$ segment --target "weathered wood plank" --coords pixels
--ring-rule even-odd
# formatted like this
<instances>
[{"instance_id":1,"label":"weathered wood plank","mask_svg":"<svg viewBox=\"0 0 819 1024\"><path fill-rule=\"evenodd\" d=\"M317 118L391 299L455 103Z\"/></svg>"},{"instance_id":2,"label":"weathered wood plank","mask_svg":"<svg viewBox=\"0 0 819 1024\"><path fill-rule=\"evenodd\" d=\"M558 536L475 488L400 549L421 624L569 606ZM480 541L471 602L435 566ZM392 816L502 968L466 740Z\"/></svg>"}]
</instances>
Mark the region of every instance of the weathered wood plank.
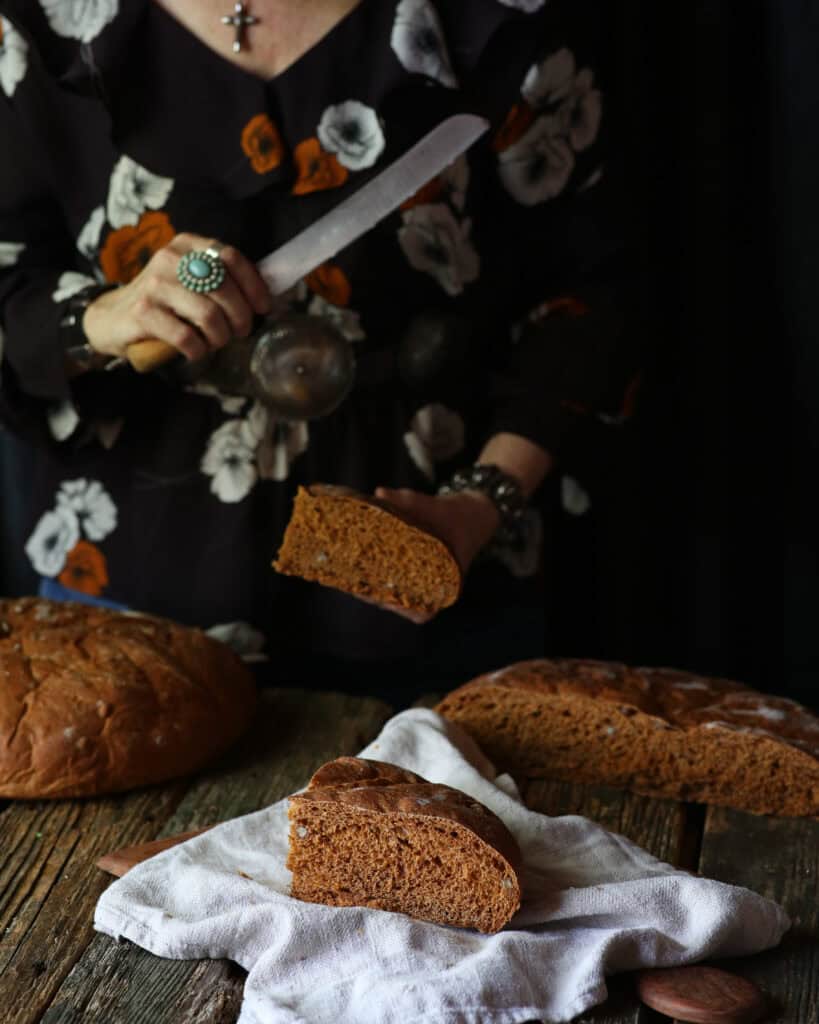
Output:
<instances>
[{"instance_id":1,"label":"weathered wood plank","mask_svg":"<svg viewBox=\"0 0 819 1024\"><path fill-rule=\"evenodd\" d=\"M702 875L747 887L782 904L792 919L792 928L778 948L747 958L721 962L722 966L754 981L773 998L777 1008L765 1024L805 1024L819 1020L819 843L819 821L758 816L711 806L707 813L699 866Z\"/></svg>"},{"instance_id":2,"label":"weathered wood plank","mask_svg":"<svg viewBox=\"0 0 819 1024\"><path fill-rule=\"evenodd\" d=\"M546 780L532 780L521 784L525 802L532 809L548 815L578 814L589 818L611 831L618 832L642 847L656 857L675 866L687 868L692 842L686 832L698 830L698 816L695 808L675 801L650 798L608 787L583 785Z\"/></svg>"},{"instance_id":3,"label":"weathered wood plank","mask_svg":"<svg viewBox=\"0 0 819 1024\"><path fill-rule=\"evenodd\" d=\"M93 866L96 858L112 846L150 838L172 812L184 792L185 783L115 797L88 801L22 802L9 805L0 816L3 855L0 859L0 999L4 1024L37 1020L93 935L92 922L94 904L107 882Z\"/></svg>"},{"instance_id":4,"label":"weathered wood plank","mask_svg":"<svg viewBox=\"0 0 819 1024\"><path fill-rule=\"evenodd\" d=\"M71 976L71 985L59 994L42 1018L43 1024L74 1024L94 1020L126 1024L151 1024L159 1019L158 1006L162 1006L161 1019L187 1024L234 1024L238 1017L246 973L229 961L185 961L161 960L137 947L97 939L98 955L81 959Z\"/></svg>"},{"instance_id":5,"label":"weathered wood plank","mask_svg":"<svg viewBox=\"0 0 819 1024\"><path fill-rule=\"evenodd\" d=\"M341 695L290 691L265 691L254 730L233 757L216 770L196 780L158 834L167 835L220 821L264 807L302 786L319 765L338 755L355 753L375 736L392 711L384 702ZM44 1020L51 1024L81 1021L85 1024L195 1024L231 1024L238 1015L244 976L238 968L224 961L169 961L154 957L128 942L117 944L103 936L95 936L60 988ZM20 1024L38 1019L20 1018Z\"/></svg>"}]
</instances>

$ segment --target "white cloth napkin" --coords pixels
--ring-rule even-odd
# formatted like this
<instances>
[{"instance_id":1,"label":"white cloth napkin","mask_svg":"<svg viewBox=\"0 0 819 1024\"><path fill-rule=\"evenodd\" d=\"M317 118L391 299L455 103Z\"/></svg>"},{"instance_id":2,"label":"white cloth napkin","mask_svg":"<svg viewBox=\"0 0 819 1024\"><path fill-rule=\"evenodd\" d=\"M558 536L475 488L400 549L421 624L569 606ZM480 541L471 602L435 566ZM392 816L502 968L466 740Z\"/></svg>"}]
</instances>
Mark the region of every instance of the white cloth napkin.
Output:
<instances>
[{"instance_id":1,"label":"white cloth napkin","mask_svg":"<svg viewBox=\"0 0 819 1024\"><path fill-rule=\"evenodd\" d=\"M432 781L459 788L492 809L515 835L524 856L523 905L509 926L493 936L414 920L401 914L362 908L331 908L291 899L286 861L288 828L286 799L258 812L228 822L138 865L109 887L96 905L95 928L116 938L125 937L158 955L177 959L229 958L248 970L239 1024L513 1024L534 1019L562 1023L606 998L605 974L637 968L680 965L708 957L748 954L777 944L790 922L778 905L745 889L689 875L660 862L630 842L578 816L548 817L525 808L510 776L494 777L494 769L468 736L430 710L414 709L397 714L360 756L397 764Z\"/></svg>"}]
</instances>

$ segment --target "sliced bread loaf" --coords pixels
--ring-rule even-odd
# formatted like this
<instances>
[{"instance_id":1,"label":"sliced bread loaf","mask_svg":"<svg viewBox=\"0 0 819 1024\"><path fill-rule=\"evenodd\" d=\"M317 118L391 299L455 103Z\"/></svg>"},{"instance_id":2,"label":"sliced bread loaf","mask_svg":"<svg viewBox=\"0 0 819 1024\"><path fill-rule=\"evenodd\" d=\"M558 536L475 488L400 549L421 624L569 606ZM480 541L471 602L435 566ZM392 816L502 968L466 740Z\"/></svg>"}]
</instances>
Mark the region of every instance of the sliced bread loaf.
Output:
<instances>
[{"instance_id":1,"label":"sliced bread loaf","mask_svg":"<svg viewBox=\"0 0 819 1024\"><path fill-rule=\"evenodd\" d=\"M517 873L521 858L516 842L497 816L466 794L446 786L430 783L413 773L390 764L344 756L319 768L306 791L289 799L290 845L287 866L293 872L292 896L306 901L337 906L365 906L404 913L420 919L492 933L501 929L520 906L520 888Z\"/></svg>"},{"instance_id":2,"label":"sliced bread loaf","mask_svg":"<svg viewBox=\"0 0 819 1024\"><path fill-rule=\"evenodd\" d=\"M284 574L298 576L382 604L426 617L456 602L460 592L461 574L457 562L444 542L395 510L387 503L345 488L319 484L308 487L299 487L292 512L274 568Z\"/></svg>"},{"instance_id":3,"label":"sliced bread loaf","mask_svg":"<svg viewBox=\"0 0 819 1024\"><path fill-rule=\"evenodd\" d=\"M583 660L559 659L522 662L475 679L447 695L435 710L468 731L498 768L518 775L621 786L643 794L723 805L760 813L787 816L819 816L819 718L792 700L762 694L736 682L662 668L630 668L621 664Z\"/></svg>"}]
</instances>

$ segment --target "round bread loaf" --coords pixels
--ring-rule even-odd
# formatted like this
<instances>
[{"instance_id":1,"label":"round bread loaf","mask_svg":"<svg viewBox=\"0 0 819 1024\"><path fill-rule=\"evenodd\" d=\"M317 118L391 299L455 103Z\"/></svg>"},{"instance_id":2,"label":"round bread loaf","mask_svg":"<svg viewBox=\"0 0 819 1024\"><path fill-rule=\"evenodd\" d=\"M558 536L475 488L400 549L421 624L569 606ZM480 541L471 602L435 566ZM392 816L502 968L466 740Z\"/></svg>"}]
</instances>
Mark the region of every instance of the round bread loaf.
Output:
<instances>
[{"instance_id":1,"label":"round bread loaf","mask_svg":"<svg viewBox=\"0 0 819 1024\"><path fill-rule=\"evenodd\" d=\"M59 603L36 598L0 600L0 796L17 798L78 797L120 791L192 773L232 744L248 725L256 699L253 676L230 648L200 631L159 618L72 603Z\"/></svg>"},{"instance_id":2,"label":"round bread loaf","mask_svg":"<svg viewBox=\"0 0 819 1024\"><path fill-rule=\"evenodd\" d=\"M578 659L542 659L514 664L466 683L446 696L435 710L466 730L499 769L524 776L620 786L643 794L722 805L759 813L787 816L819 816L819 718L791 699L762 694L736 682L666 668L631 668L622 664Z\"/></svg>"},{"instance_id":3,"label":"round bread loaf","mask_svg":"<svg viewBox=\"0 0 819 1024\"><path fill-rule=\"evenodd\" d=\"M291 895L302 900L336 906L365 906L404 913L420 919L494 933L507 923L521 904L518 871L522 860L516 841L494 813L461 791L431 782L392 764L344 756L319 768L306 791L290 798L289 811L290 825L288 867L293 874Z\"/></svg>"},{"instance_id":4,"label":"round bread loaf","mask_svg":"<svg viewBox=\"0 0 819 1024\"><path fill-rule=\"evenodd\" d=\"M340 486L318 484L298 489L293 509L274 568L283 574L297 576L412 614L427 616L453 604L459 596L462 580L458 563L445 543L387 503Z\"/></svg>"}]
</instances>

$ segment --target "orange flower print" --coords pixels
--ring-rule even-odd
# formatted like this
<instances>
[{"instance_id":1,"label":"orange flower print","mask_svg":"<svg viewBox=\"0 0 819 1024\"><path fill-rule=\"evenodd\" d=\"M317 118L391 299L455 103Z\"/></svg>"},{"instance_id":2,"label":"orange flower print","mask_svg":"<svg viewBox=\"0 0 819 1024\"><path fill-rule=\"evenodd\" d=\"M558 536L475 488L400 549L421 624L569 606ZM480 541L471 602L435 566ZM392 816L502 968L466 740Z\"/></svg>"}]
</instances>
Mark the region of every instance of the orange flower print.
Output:
<instances>
[{"instance_id":1,"label":"orange flower print","mask_svg":"<svg viewBox=\"0 0 819 1024\"><path fill-rule=\"evenodd\" d=\"M338 160L336 156L323 150L318 138L309 138L298 145L293 153L293 157L298 173L298 177L291 194L300 195L341 186L348 178L349 172Z\"/></svg>"},{"instance_id":2,"label":"orange flower print","mask_svg":"<svg viewBox=\"0 0 819 1024\"><path fill-rule=\"evenodd\" d=\"M551 314L558 313L572 317L578 317L586 315L591 311L581 300L571 296L560 296L543 302L530 311L527 319L532 323L538 323Z\"/></svg>"},{"instance_id":3,"label":"orange flower print","mask_svg":"<svg viewBox=\"0 0 819 1024\"><path fill-rule=\"evenodd\" d=\"M590 312L589 308L580 300L571 296L563 296L548 301L549 313L555 313L559 312L572 317L578 317L586 315Z\"/></svg>"},{"instance_id":4,"label":"orange flower print","mask_svg":"<svg viewBox=\"0 0 819 1024\"><path fill-rule=\"evenodd\" d=\"M151 211L143 214L136 226L127 225L111 233L106 240L100 254L100 265L108 282L127 284L140 273L155 252L170 243L176 233L167 215L161 211Z\"/></svg>"},{"instance_id":5,"label":"orange flower print","mask_svg":"<svg viewBox=\"0 0 819 1024\"><path fill-rule=\"evenodd\" d=\"M84 540L79 540L67 554L64 568L58 577L59 582L68 588L93 596L99 596L109 582L105 557L96 546Z\"/></svg>"},{"instance_id":6,"label":"orange flower print","mask_svg":"<svg viewBox=\"0 0 819 1024\"><path fill-rule=\"evenodd\" d=\"M522 137L533 121L535 116L533 108L524 100L513 106L507 116L504 123L493 138L492 145L495 152L501 152L509 148Z\"/></svg>"},{"instance_id":7,"label":"orange flower print","mask_svg":"<svg viewBox=\"0 0 819 1024\"><path fill-rule=\"evenodd\" d=\"M310 290L320 296L327 302L336 306L347 306L351 296L351 286L344 272L337 266L325 263L307 276L305 280Z\"/></svg>"},{"instance_id":8,"label":"orange flower print","mask_svg":"<svg viewBox=\"0 0 819 1024\"><path fill-rule=\"evenodd\" d=\"M401 210L409 210L416 206L434 203L440 199L444 191L444 181L440 176L436 176L424 185L411 197L401 205Z\"/></svg>"},{"instance_id":9,"label":"orange flower print","mask_svg":"<svg viewBox=\"0 0 819 1024\"><path fill-rule=\"evenodd\" d=\"M266 113L262 113L251 118L242 131L241 142L243 152L249 157L253 170L258 174L265 174L272 170L280 164L283 156L283 146L278 129Z\"/></svg>"}]
</instances>

